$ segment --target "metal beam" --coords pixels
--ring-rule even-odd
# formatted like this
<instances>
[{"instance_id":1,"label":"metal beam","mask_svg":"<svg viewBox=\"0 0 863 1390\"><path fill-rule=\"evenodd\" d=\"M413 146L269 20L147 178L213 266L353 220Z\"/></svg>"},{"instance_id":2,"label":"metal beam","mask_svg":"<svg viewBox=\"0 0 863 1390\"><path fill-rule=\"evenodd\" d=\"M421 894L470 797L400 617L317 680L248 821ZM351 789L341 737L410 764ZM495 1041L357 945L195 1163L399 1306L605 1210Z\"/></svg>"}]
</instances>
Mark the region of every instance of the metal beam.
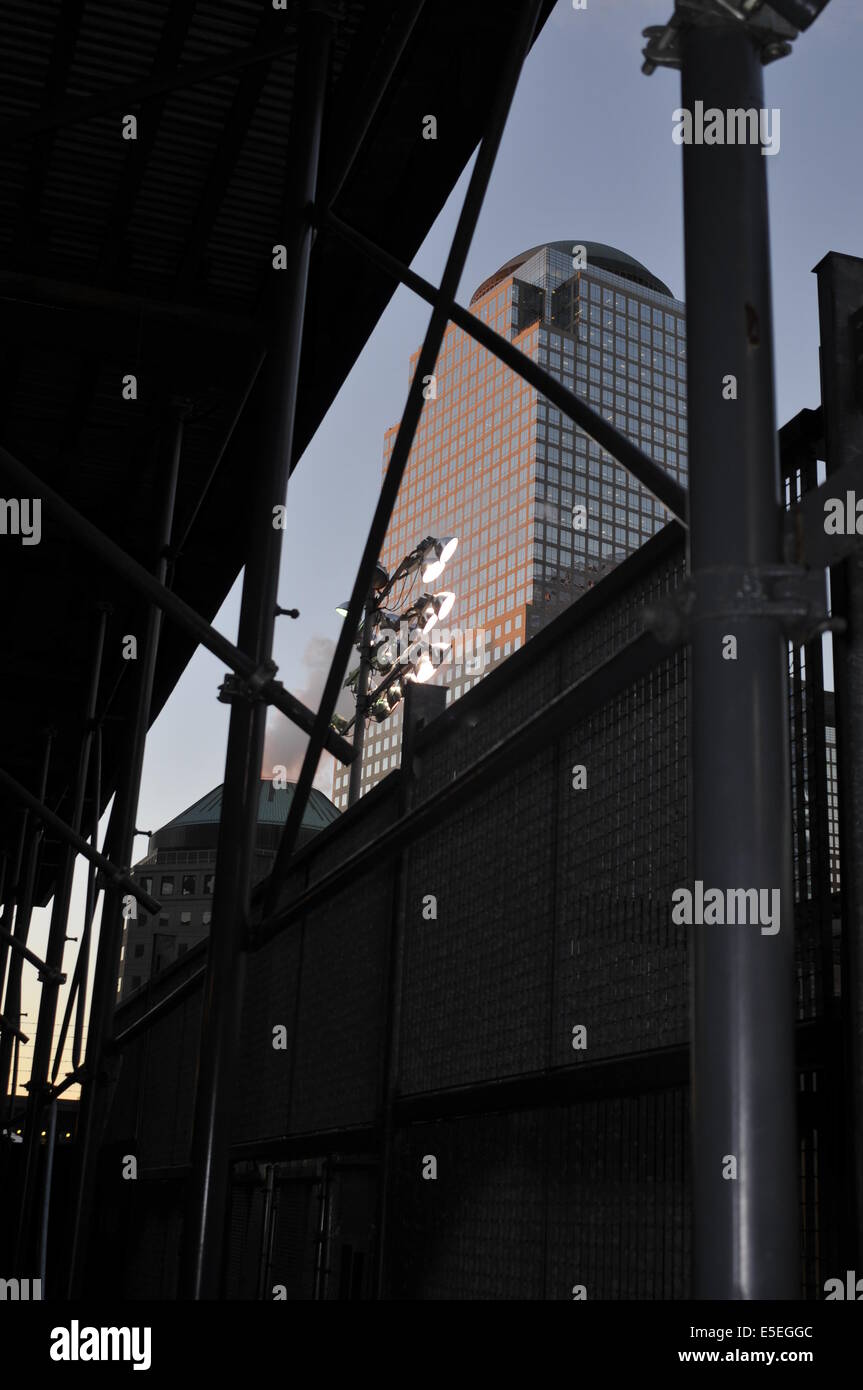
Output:
<instances>
[{"instance_id":1,"label":"metal beam","mask_svg":"<svg viewBox=\"0 0 863 1390\"><path fill-rule=\"evenodd\" d=\"M271 663L260 665L221 635L194 610L75 509L24 464L4 448L0 447L0 468L12 477L30 496L39 497L47 511L56 517L71 536L94 553L184 629L249 683L250 691L272 705L306 732L312 733L316 716L274 679L275 666ZM348 742L330 730L325 742L326 749L345 765L352 761L354 751Z\"/></svg>"},{"instance_id":2,"label":"metal beam","mask_svg":"<svg viewBox=\"0 0 863 1390\"><path fill-rule=\"evenodd\" d=\"M80 1293L88 1250L89 1217L95 1195L96 1174L95 1147L98 1122L104 1108L105 1092L102 1082L102 1064L105 1045L112 1027L125 916L116 882L105 891L95 972L86 1057L88 1080L82 1093L78 1138L78 1168L71 1226L71 1248L67 1268L69 1293ZM162 609L153 603L148 608L146 631L137 673L138 680L121 781L117 789L105 843L124 862L131 863L147 732L149 727L162 621ZM159 505L154 538L156 557L153 579L163 591L168 571L187 405L176 400L166 420L163 451L155 481Z\"/></svg>"},{"instance_id":3,"label":"metal beam","mask_svg":"<svg viewBox=\"0 0 863 1390\"><path fill-rule=\"evenodd\" d=\"M92 848L86 840L72 831L70 827L7 772L0 767L0 782L16 799L20 801L61 840L98 867L109 881L121 886L139 902L149 912L157 914L161 911L161 904L143 891L124 870Z\"/></svg>"},{"instance_id":4,"label":"metal beam","mask_svg":"<svg viewBox=\"0 0 863 1390\"><path fill-rule=\"evenodd\" d=\"M66 947L68 919L75 863L72 845L68 838L62 849L55 886L45 958L51 973L43 976L37 1026L32 1059L25 1125L23 1167L16 1251L16 1267L30 1269L39 1244L37 1237L37 1210L39 1137L51 1059L62 968ZM74 781L70 833L80 839L107 629L108 607L101 603L98 608L89 679L82 715L82 727ZM50 1181L51 1165L46 1163L43 1177Z\"/></svg>"},{"instance_id":5,"label":"metal beam","mask_svg":"<svg viewBox=\"0 0 863 1390\"><path fill-rule=\"evenodd\" d=\"M234 699L229 728L218 852L219 863L209 937L192 1139L188 1211L183 1233L180 1276L182 1295L195 1300L219 1296L228 1184L233 1071L237 1053L243 992L243 934L248 905L267 709L260 700ZM285 222L286 270L277 273L272 289L273 315L271 340L266 366L267 433L252 481L253 492L238 638L243 649L253 653L252 665L263 672L270 667L279 579L281 533L272 526L273 505L284 505L292 460L302 342L313 235L308 210L316 198L325 100L328 85L332 24L329 16L310 6L303 14L287 162Z\"/></svg>"},{"instance_id":6,"label":"metal beam","mask_svg":"<svg viewBox=\"0 0 863 1390\"><path fill-rule=\"evenodd\" d=\"M447 306L454 300L521 70L531 44L542 7L542 0L532 0L518 8L516 22L442 277L439 300L434 306L358 570L352 594L322 695L266 893L267 910L271 909L293 853L321 753L341 689L351 650L424 405L423 377L433 372L447 324Z\"/></svg>"},{"instance_id":7,"label":"metal beam","mask_svg":"<svg viewBox=\"0 0 863 1390\"><path fill-rule=\"evenodd\" d=\"M443 303L440 290L330 212L325 217L324 224L386 273L404 284L433 306L440 304L451 321L496 356L548 399L551 403L589 435L650 492L685 526L687 490L625 435L551 374L477 316L454 301Z\"/></svg>"},{"instance_id":8,"label":"metal beam","mask_svg":"<svg viewBox=\"0 0 863 1390\"><path fill-rule=\"evenodd\" d=\"M10 1035L26 1045L29 1041L29 1037L22 1032L20 1028L4 1015L0 1014L0 1031Z\"/></svg>"},{"instance_id":9,"label":"metal beam","mask_svg":"<svg viewBox=\"0 0 863 1390\"><path fill-rule=\"evenodd\" d=\"M15 885L17 904L14 929L14 936L21 946L26 946L29 934L35 885L44 830L42 823L36 819L31 831L28 850L26 874L22 886ZM0 1038L0 1115L4 1112L11 1067L13 1073L10 1091L10 1105L14 1105L14 1096L17 1079L17 1047L13 1050L12 1035L8 1032ZM14 953L10 960L3 1004L4 1011L8 1018L20 1024L21 1008L21 985L23 958L19 953ZM41 805L46 794L55 730L49 728L44 731L44 745L39 786L39 801ZM19 847L16 879L20 876L24 829ZM24 812L25 830L30 819L30 810ZM2 944L2 955L4 959L8 949L5 940ZM8 930L5 912L2 925Z\"/></svg>"},{"instance_id":10,"label":"metal beam","mask_svg":"<svg viewBox=\"0 0 863 1390\"><path fill-rule=\"evenodd\" d=\"M735 888L779 892L779 931L765 934L757 922L733 926L694 922L689 931L692 977L692 1130L695 1298L792 1300L799 1296L798 1173L794 1054L794 917L786 633L779 613L754 600L745 607L729 601L728 593L759 594L759 575L782 563L782 519L775 422L766 164L759 144L691 145L683 146L683 165L690 458L688 560L695 602L689 627L690 819L692 879L724 895ZM764 109L763 67L757 46L743 25L716 20L696 23L682 35L682 107ZM736 379L736 399L723 398L728 373Z\"/></svg>"},{"instance_id":11,"label":"metal beam","mask_svg":"<svg viewBox=\"0 0 863 1390\"><path fill-rule=\"evenodd\" d=\"M62 983L67 977L62 971L52 967L30 950L11 933L0 927L0 938L7 943L12 951L17 953L39 970L41 976Z\"/></svg>"}]
</instances>

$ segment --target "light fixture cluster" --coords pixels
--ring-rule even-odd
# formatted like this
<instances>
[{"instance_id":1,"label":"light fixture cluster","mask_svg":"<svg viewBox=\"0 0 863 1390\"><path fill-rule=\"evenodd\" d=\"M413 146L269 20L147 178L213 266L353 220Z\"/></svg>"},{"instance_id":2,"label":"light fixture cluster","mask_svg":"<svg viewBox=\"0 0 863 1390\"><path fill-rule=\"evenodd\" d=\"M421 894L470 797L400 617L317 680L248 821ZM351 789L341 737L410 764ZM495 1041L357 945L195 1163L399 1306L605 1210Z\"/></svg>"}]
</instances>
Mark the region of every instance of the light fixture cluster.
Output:
<instances>
[{"instance_id":1,"label":"light fixture cluster","mask_svg":"<svg viewBox=\"0 0 863 1390\"><path fill-rule=\"evenodd\" d=\"M429 536L419 543L400 563L391 577L379 566L375 579L373 607L367 610L356 644L361 663L350 672L344 683L358 698L364 668L382 678L376 689L368 693L353 719L347 720L334 714L330 726L341 735L349 732L357 718L367 716L379 723L384 721L403 699L407 681L424 683L432 677L450 644L430 641L428 637L435 625L447 617L457 597L453 591L424 589L401 613L386 609L385 602L397 584L419 573L423 586L432 584L441 574L458 545L458 537L437 538ZM335 610L345 617L349 606L347 601ZM371 633L366 644L363 634L371 617Z\"/></svg>"}]
</instances>

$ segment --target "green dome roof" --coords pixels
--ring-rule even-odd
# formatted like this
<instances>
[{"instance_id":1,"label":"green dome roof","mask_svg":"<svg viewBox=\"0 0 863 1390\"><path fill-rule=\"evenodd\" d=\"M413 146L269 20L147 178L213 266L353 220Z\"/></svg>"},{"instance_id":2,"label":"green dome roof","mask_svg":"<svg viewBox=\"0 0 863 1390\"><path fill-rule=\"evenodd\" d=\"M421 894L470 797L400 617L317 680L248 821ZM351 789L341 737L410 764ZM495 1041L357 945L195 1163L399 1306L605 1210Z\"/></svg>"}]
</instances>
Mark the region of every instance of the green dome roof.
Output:
<instances>
[{"instance_id":1,"label":"green dome roof","mask_svg":"<svg viewBox=\"0 0 863 1390\"><path fill-rule=\"evenodd\" d=\"M290 783L284 788L275 787L271 779L261 779L259 793L258 824L284 825L294 796L295 784ZM160 828L159 835L174 827L211 824L218 824L220 820L223 788L223 783L204 796L165 825ZM311 830L319 830L339 818L340 813L333 803L319 790L312 789L303 815L302 826Z\"/></svg>"}]
</instances>

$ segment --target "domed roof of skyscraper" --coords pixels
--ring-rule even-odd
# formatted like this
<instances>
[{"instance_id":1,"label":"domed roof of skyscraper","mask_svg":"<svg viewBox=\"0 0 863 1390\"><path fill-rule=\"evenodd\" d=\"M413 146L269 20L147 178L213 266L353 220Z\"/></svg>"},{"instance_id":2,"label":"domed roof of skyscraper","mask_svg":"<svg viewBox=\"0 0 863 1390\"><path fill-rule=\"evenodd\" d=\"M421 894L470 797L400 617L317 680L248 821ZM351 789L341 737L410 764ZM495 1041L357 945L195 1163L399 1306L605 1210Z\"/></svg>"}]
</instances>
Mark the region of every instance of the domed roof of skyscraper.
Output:
<instances>
[{"instance_id":1,"label":"domed roof of skyscraper","mask_svg":"<svg viewBox=\"0 0 863 1390\"><path fill-rule=\"evenodd\" d=\"M212 790L155 832L151 839L151 849L171 841L170 831L194 826L217 825L221 816L223 784ZM276 786L271 779L261 779L259 791L258 824L279 826L285 823L293 799L295 784L289 783L283 788ZM302 829L312 832L322 829L340 816L340 812L324 793L313 788L307 802L302 821Z\"/></svg>"},{"instance_id":2,"label":"domed roof of skyscraper","mask_svg":"<svg viewBox=\"0 0 863 1390\"><path fill-rule=\"evenodd\" d=\"M518 268L546 247L563 253L571 257L575 246L584 247L588 267L595 266L613 273L651 290L672 298L672 291L639 261L614 247L605 244L573 238L569 240L542 243L520 253L507 262L477 288L470 301L471 305L504 279L514 274Z\"/></svg>"}]
</instances>

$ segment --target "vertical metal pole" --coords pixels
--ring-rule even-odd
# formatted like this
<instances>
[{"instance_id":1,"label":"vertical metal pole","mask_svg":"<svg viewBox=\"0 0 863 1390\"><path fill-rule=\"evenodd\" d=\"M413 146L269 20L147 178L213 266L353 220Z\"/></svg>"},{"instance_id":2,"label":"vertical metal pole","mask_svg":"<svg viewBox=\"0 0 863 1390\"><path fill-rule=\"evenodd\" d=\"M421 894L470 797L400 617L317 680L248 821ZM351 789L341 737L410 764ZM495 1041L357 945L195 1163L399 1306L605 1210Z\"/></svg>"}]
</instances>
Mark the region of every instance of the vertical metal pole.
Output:
<instances>
[{"instance_id":1,"label":"vertical metal pole","mask_svg":"<svg viewBox=\"0 0 863 1390\"><path fill-rule=\"evenodd\" d=\"M56 1135L58 1103L55 1097L50 1103L48 1110L48 1120L46 1140L45 1174L43 1189L39 1247L39 1277L43 1293L46 1288L47 1247Z\"/></svg>"},{"instance_id":2,"label":"vertical metal pole","mask_svg":"<svg viewBox=\"0 0 863 1390\"><path fill-rule=\"evenodd\" d=\"M77 1186L70 1226L69 1293L80 1294L85 1272L86 1244L90 1207L94 1197L97 1122L103 1091L101 1072L104 1047L111 1034L123 932L122 885L109 884L104 895L86 1054L87 1075L82 1091L78 1130L78 1161ZM133 717L129 729L123 776L117 790L105 841L115 862L127 868L131 864L140 785L162 621L162 610L151 604L148 615ZM171 445L160 478L160 508L155 539L157 554L153 575L163 584L169 568L169 555L184 430L184 403L175 402L176 413L171 423Z\"/></svg>"},{"instance_id":3,"label":"vertical metal pole","mask_svg":"<svg viewBox=\"0 0 863 1390\"><path fill-rule=\"evenodd\" d=\"M25 878L22 885L20 880L26 822L19 842L15 882L11 885L10 902L17 902L14 931L14 938L25 946L28 938L39 855L43 834L43 826L39 822L32 826ZM10 956L3 1012L10 1022L20 1027L21 978L24 957L17 951ZM5 1103L13 1038L5 1030L0 1038L0 1113ZM39 800L45 802L54 730L50 729L45 732L45 744L39 788ZM25 812L25 820L30 818Z\"/></svg>"},{"instance_id":4,"label":"vertical metal pole","mask_svg":"<svg viewBox=\"0 0 863 1390\"><path fill-rule=\"evenodd\" d=\"M19 1218L17 1253L20 1267L32 1257L31 1240L40 1145L40 1119L51 1060L60 982L56 975L41 977L42 986L30 1078L24 1137L25 1147ZM77 763L70 828L77 834L81 829L94 721L98 697L107 622L107 613L103 606L99 612L89 686L84 713L84 727ZM45 957L46 965L54 971L62 970L76 853L70 846L64 845L61 851Z\"/></svg>"},{"instance_id":5,"label":"vertical metal pole","mask_svg":"<svg viewBox=\"0 0 863 1390\"><path fill-rule=\"evenodd\" d=\"M268 1279L271 1266L273 1238L274 1233L273 1206L275 1175L275 1164L271 1163L266 1166L262 1223L262 1233L258 1275L257 1294L258 1301L268 1301L267 1292Z\"/></svg>"},{"instance_id":6,"label":"vertical metal pole","mask_svg":"<svg viewBox=\"0 0 863 1390\"><path fill-rule=\"evenodd\" d=\"M356 755L350 765L348 805L352 805L360 798L363 752L366 728L367 711L366 706L370 673L370 659L369 652L374 626L375 613L373 595L369 594L362 627L360 660L356 697L356 712L353 743Z\"/></svg>"},{"instance_id":7,"label":"vertical metal pole","mask_svg":"<svg viewBox=\"0 0 863 1390\"><path fill-rule=\"evenodd\" d=\"M21 877L29 820L29 810L23 810L14 865L14 869L4 890L3 910L0 916L0 926L6 931L11 931L17 901L21 892ZM6 941L0 941L0 1001L4 995L4 986L6 978L6 963L10 948Z\"/></svg>"},{"instance_id":8,"label":"vertical metal pole","mask_svg":"<svg viewBox=\"0 0 863 1390\"><path fill-rule=\"evenodd\" d=\"M758 924L692 926L692 1080L696 1298L793 1300L799 1293L793 994L793 909L786 641L778 618L740 612L710 617L711 597L735 587L742 596L757 567L781 563L781 514L773 387L772 336L765 159L758 144L688 144L683 153L690 441L689 566L697 602L705 603L691 630L690 674L692 857L694 876L707 889L756 888L781 891L781 931L765 935ZM682 107L763 109L761 58L741 23L692 28L683 39ZM723 377L736 376L737 400L723 400ZM737 638L736 660L722 658L725 637Z\"/></svg>"},{"instance_id":9,"label":"vertical metal pole","mask_svg":"<svg viewBox=\"0 0 863 1390\"><path fill-rule=\"evenodd\" d=\"M377 1239L375 1257L375 1296L379 1301L386 1297L389 1255L388 1247L392 1194L392 1169L395 1132L394 1111L399 1081L404 938L407 897L406 850L402 850L394 861L392 908L387 956L389 973L382 1053L381 1112L381 1164L377 1211ZM414 788L413 749L419 728L446 710L447 687L409 683L405 695L402 736L398 815L400 820L411 809Z\"/></svg>"},{"instance_id":10,"label":"vertical metal pole","mask_svg":"<svg viewBox=\"0 0 863 1390\"><path fill-rule=\"evenodd\" d=\"M11 1133L14 1115L15 1099L19 1067L20 1043L20 1037L16 1035L14 1041L14 1045L11 1088L9 1094L9 1102L8 1115L10 1134ZM21 1015L19 1013L19 1027Z\"/></svg>"},{"instance_id":11,"label":"vertical metal pole","mask_svg":"<svg viewBox=\"0 0 863 1390\"><path fill-rule=\"evenodd\" d=\"M192 1171L181 1259L181 1295L193 1299L219 1297L229 1169L229 1135L233 1074L243 993L243 934L248 908L253 845L256 827L266 708L256 699L234 698L231 709L219 838L218 865L209 940L191 1156ZM304 315L313 232L310 214L316 195L332 23L326 15L309 8L304 14L296 66L296 93L288 155L286 225L287 267L275 281L271 345L266 364L267 433L254 485L238 639L238 646L262 665L271 658L282 533L273 527L273 507L285 503L291 461Z\"/></svg>"}]
</instances>

